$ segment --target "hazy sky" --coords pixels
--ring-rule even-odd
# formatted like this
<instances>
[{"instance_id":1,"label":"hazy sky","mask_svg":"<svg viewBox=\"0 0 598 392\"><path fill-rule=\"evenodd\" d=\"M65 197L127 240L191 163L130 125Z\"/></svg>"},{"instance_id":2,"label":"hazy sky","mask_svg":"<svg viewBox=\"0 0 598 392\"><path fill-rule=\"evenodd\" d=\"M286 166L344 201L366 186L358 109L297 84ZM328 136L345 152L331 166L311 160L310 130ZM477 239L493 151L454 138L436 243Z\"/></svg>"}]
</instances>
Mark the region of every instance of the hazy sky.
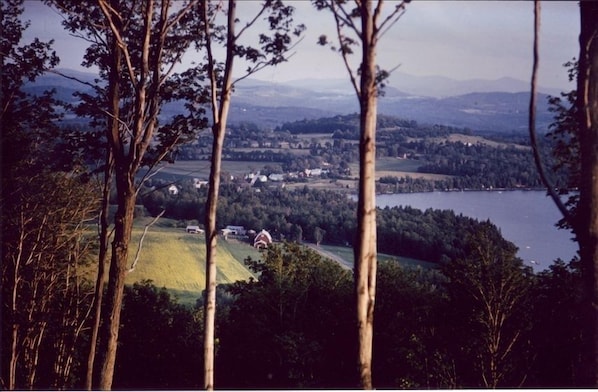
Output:
<instances>
[{"instance_id":1,"label":"hazy sky","mask_svg":"<svg viewBox=\"0 0 598 392\"><path fill-rule=\"evenodd\" d=\"M413 0L407 7L405 14L383 38L378 51L379 65L386 70L399 65L400 72L416 75L433 75L444 76L459 80L479 78L484 79L497 79L503 77L511 77L522 80L529 80L531 75L533 24L533 1L431 1ZM290 2L296 7L295 20L307 25L305 37L296 48L296 52L289 62L261 72L255 77L263 80L282 81L309 78L346 78L346 72L339 56L328 49L315 44L320 34L332 35L334 23L330 13L315 11L308 0L295 0ZM543 1L542 6L540 62L540 84L546 87L569 88L563 63L578 56L579 10L577 2L567 1ZM55 49L61 58L60 68L81 69L80 64L85 43L68 35L60 25L60 16L36 0L27 0L25 17L33 22L25 37L55 38ZM252 3L244 0L239 2L239 14L243 16L251 12ZM386 6L391 7L394 2L388 1Z\"/></svg>"}]
</instances>

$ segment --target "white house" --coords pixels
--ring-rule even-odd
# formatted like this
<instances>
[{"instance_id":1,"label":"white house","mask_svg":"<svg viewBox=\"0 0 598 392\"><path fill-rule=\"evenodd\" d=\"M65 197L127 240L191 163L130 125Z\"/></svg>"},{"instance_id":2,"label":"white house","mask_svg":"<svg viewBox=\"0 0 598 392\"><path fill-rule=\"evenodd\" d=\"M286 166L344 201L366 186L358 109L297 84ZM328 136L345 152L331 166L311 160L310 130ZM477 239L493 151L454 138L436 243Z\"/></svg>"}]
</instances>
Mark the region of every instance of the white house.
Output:
<instances>
[{"instance_id":1,"label":"white house","mask_svg":"<svg viewBox=\"0 0 598 392\"><path fill-rule=\"evenodd\" d=\"M186 231L187 233L196 234L200 234L204 232L199 226L193 225L189 225L186 227Z\"/></svg>"},{"instance_id":2,"label":"white house","mask_svg":"<svg viewBox=\"0 0 598 392\"><path fill-rule=\"evenodd\" d=\"M194 178L193 181L194 187L197 189L199 189L205 186L206 188L208 184L208 181L206 180L201 180L197 178Z\"/></svg>"},{"instance_id":3,"label":"white house","mask_svg":"<svg viewBox=\"0 0 598 392\"><path fill-rule=\"evenodd\" d=\"M239 235L241 236L246 235L246 228L245 230L244 226L241 226L227 225L224 230L226 230L229 234L234 235Z\"/></svg>"},{"instance_id":4,"label":"white house","mask_svg":"<svg viewBox=\"0 0 598 392\"><path fill-rule=\"evenodd\" d=\"M173 184L169 186L168 189L169 194L173 195L177 195L179 193L179 189Z\"/></svg>"},{"instance_id":5,"label":"white house","mask_svg":"<svg viewBox=\"0 0 598 392\"><path fill-rule=\"evenodd\" d=\"M273 173L268 176L269 180L275 182L279 182L284 180L284 175L282 174L275 174Z\"/></svg>"}]
</instances>

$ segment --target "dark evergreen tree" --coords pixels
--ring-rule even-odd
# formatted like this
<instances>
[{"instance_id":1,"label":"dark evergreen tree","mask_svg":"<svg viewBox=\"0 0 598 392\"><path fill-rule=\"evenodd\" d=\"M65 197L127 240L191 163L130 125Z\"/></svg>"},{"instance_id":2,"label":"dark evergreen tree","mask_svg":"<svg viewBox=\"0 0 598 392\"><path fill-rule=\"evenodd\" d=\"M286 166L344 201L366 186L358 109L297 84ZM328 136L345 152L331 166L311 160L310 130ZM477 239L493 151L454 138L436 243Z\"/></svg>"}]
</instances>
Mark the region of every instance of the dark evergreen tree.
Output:
<instances>
[{"instance_id":1,"label":"dark evergreen tree","mask_svg":"<svg viewBox=\"0 0 598 392\"><path fill-rule=\"evenodd\" d=\"M333 262L323 259L314 252L297 244L286 243L268 249L262 261L249 259L245 262L258 276L258 280L247 282L238 282L226 288L234 298L226 324L219 326L217 363L220 370L217 374L218 384L225 388L273 388L277 389L298 388L349 388L357 385L352 358L355 354L356 347L351 326L351 313L347 311L352 292L351 273Z\"/></svg>"}]
</instances>

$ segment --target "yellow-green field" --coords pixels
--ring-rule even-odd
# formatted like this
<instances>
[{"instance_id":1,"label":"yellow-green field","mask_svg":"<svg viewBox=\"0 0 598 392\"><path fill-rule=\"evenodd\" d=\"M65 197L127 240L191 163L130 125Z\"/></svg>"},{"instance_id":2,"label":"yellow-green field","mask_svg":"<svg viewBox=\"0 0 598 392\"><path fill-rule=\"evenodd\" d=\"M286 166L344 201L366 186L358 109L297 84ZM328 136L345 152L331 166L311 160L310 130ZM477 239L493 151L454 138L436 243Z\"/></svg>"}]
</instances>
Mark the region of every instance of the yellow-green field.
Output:
<instances>
[{"instance_id":1,"label":"yellow-green field","mask_svg":"<svg viewBox=\"0 0 598 392\"><path fill-rule=\"evenodd\" d=\"M172 225L172 221L164 219L149 228L144 240L139 258L133 271L127 274L126 283L130 285L143 280L151 280L155 286L160 288L164 287L181 303L187 305L194 305L205 287L205 240L203 235L185 233L184 228L166 227ZM254 276L242 262L247 258L260 259L262 254L247 243L240 241L219 239L216 257L217 267L217 284L223 284L248 279ZM148 223L151 218L143 218L136 221L131 242L129 266L134 262L140 239L143 233L144 225ZM341 246L320 245L322 249L346 261L342 264L350 266L353 262L353 251L351 247ZM379 261L393 259L404 265L414 265L428 266L432 264L417 260L401 257L379 254Z\"/></svg>"},{"instance_id":2,"label":"yellow-green field","mask_svg":"<svg viewBox=\"0 0 598 392\"><path fill-rule=\"evenodd\" d=\"M193 303L200 295L205 286L205 241L203 235L187 234L183 228L168 228L151 226L144 239L139 259L134 270L127 275L126 284L132 284L139 281L149 279L158 287L164 287L176 295L181 303ZM230 283L240 280L246 280L253 276L242 262L248 255L255 259L260 258L260 253L247 243L219 239L216 256L217 268L217 283ZM143 232L143 227L137 225L134 229L130 252L130 265L133 263L140 238Z\"/></svg>"}]
</instances>

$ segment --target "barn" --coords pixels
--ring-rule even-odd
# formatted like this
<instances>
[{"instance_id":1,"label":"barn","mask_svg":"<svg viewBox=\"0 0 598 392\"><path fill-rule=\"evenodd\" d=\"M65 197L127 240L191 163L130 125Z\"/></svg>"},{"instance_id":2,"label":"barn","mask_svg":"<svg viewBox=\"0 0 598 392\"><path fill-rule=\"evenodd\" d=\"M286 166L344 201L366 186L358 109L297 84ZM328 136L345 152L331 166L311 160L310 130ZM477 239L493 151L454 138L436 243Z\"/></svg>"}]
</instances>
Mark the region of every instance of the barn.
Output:
<instances>
[{"instance_id":1,"label":"barn","mask_svg":"<svg viewBox=\"0 0 598 392\"><path fill-rule=\"evenodd\" d=\"M252 245L256 248L267 248L269 244L273 243L271 235L266 230L262 229L256 236L254 239L254 244Z\"/></svg>"}]
</instances>

